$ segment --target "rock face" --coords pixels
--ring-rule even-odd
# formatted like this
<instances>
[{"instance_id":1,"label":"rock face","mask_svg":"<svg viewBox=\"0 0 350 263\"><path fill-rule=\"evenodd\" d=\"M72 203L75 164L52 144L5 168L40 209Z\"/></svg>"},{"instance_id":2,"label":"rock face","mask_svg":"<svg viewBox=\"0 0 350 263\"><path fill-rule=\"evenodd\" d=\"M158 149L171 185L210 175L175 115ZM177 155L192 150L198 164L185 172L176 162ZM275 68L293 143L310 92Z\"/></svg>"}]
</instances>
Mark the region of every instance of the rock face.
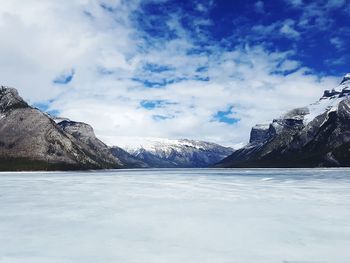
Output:
<instances>
[{"instance_id":1,"label":"rock face","mask_svg":"<svg viewBox=\"0 0 350 263\"><path fill-rule=\"evenodd\" d=\"M130 155L146 164L150 167L155 168L190 168L209 167L232 153L233 149L228 147L224 147L218 144L200 141L188 140L184 139L180 140L158 139L151 140L146 140L142 143L133 147L124 148Z\"/></svg>"},{"instance_id":2,"label":"rock face","mask_svg":"<svg viewBox=\"0 0 350 263\"><path fill-rule=\"evenodd\" d=\"M274 120L268 125L261 125L253 128L249 144L234 153L217 164L216 167L317 167L350 166L350 74L347 74L336 89L325 91L323 97L317 102L306 107L294 109L288 112L279 118Z\"/></svg>"},{"instance_id":3,"label":"rock face","mask_svg":"<svg viewBox=\"0 0 350 263\"><path fill-rule=\"evenodd\" d=\"M91 127L85 124L56 124L52 118L39 110L30 106L20 97L15 89L1 86L0 93L0 170L57 170L80 169L92 169L115 168L121 167L120 161L111 154L106 146L95 137Z\"/></svg>"},{"instance_id":4,"label":"rock face","mask_svg":"<svg viewBox=\"0 0 350 263\"><path fill-rule=\"evenodd\" d=\"M120 160L126 168L150 168L150 166L139 158L135 157L120 147L115 146L110 148L112 154Z\"/></svg>"},{"instance_id":5,"label":"rock face","mask_svg":"<svg viewBox=\"0 0 350 263\"><path fill-rule=\"evenodd\" d=\"M256 143L261 142L265 140L269 137L269 124L256 124L252 129L250 135L250 139L249 143Z\"/></svg>"},{"instance_id":6,"label":"rock face","mask_svg":"<svg viewBox=\"0 0 350 263\"><path fill-rule=\"evenodd\" d=\"M116 164L121 167L126 165L117 157L113 155L109 147L96 137L94 133L93 129L89 124L67 120L62 120L64 121L58 122L58 126L64 131L74 137L79 143L81 147L88 152L94 155L97 160L106 167L112 167Z\"/></svg>"}]
</instances>

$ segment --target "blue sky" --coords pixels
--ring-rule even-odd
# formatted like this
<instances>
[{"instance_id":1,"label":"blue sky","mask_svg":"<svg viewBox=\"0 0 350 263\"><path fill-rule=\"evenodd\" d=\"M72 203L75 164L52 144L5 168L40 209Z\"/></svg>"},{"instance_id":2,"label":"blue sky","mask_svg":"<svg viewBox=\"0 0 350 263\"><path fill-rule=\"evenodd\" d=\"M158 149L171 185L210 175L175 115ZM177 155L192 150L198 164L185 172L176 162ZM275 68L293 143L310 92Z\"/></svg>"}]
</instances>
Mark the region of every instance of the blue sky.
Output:
<instances>
[{"instance_id":1,"label":"blue sky","mask_svg":"<svg viewBox=\"0 0 350 263\"><path fill-rule=\"evenodd\" d=\"M191 138L213 141L227 145L234 145L247 142L251 125L271 120L292 107L302 106L318 99L324 89L334 88L345 73L349 71L349 56L347 49L350 37L350 6L347 0L328 0L308 1L304 0L244 1L203 0L198 1L150 0L78 0L62 3L52 0L39 1L31 0L25 1L14 0L3 3L0 8L0 32L3 38L0 44L0 77L2 84L16 87L22 96L38 107L53 114L92 124L98 136L110 144L125 145L137 137Z\"/></svg>"},{"instance_id":2,"label":"blue sky","mask_svg":"<svg viewBox=\"0 0 350 263\"><path fill-rule=\"evenodd\" d=\"M181 37L175 29L166 24L176 16L178 22L184 31L192 40L196 47L197 52L202 52L207 55L211 55L213 46L232 51L237 45L259 45L270 51L280 51L293 52L293 58L301 62L301 66L306 66L320 74L328 74L343 75L348 71L349 55L346 48L350 43L350 5L344 0L320 0L316 1L280 0L266 1L244 0L229 1L225 0L205 1L182 1L146 2L140 6L143 7L135 12L135 24L150 43L156 45L162 42Z\"/></svg>"}]
</instances>

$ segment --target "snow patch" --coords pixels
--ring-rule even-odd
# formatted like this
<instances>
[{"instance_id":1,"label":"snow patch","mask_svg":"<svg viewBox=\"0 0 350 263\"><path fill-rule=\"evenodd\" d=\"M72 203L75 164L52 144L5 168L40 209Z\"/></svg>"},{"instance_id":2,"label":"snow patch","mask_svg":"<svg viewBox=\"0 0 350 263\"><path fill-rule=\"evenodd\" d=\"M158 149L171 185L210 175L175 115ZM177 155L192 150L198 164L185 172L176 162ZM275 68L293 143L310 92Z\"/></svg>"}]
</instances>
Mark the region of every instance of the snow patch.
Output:
<instances>
[{"instance_id":1,"label":"snow patch","mask_svg":"<svg viewBox=\"0 0 350 263\"><path fill-rule=\"evenodd\" d=\"M257 124L252 128L259 130L265 130L269 129L270 123L266 122L258 124Z\"/></svg>"},{"instance_id":2,"label":"snow patch","mask_svg":"<svg viewBox=\"0 0 350 263\"><path fill-rule=\"evenodd\" d=\"M350 97L350 72L344 76L344 77L341 83L334 89L325 91L324 96L320 98L320 100L306 107L309 112L302 112L293 116L293 119L298 119L303 120L304 125L306 125L312 121L316 117L321 115L326 112L336 111L340 102ZM288 117L288 113L281 117L282 119ZM295 109L290 112L296 111L298 109Z\"/></svg>"},{"instance_id":3,"label":"snow patch","mask_svg":"<svg viewBox=\"0 0 350 263\"><path fill-rule=\"evenodd\" d=\"M339 104L343 99L344 101L344 97L335 97L337 98L322 99L317 102L312 104L308 106L309 110L309 114L305 115L304 118L304 125L306 125L318 116L319 116L326 112L336 111Z\"/></svg>"}]
</instances>

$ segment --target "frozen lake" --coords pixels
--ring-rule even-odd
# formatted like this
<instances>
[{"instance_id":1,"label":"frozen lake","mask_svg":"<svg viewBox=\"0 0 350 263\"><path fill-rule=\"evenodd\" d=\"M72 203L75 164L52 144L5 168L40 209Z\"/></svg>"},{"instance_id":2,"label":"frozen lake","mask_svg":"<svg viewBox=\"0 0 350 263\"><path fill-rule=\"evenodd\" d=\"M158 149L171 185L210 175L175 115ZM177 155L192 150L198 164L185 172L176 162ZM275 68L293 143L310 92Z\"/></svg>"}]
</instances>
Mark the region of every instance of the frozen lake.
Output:
<instances>
[{"instance_id":1,"label":"frozen lake","mask_svg":"<svg viewBox=\"0 0 350 263\"><path fill-rule=\"evenodd\" d=\"M350 263L350 170L346 169L239 169L235 170L205 169L179 169L175 170L125 170L101 172L0 173L0 263L67 263L106 263L139 263L276 263Z\"/></svg>"}]
</instances>

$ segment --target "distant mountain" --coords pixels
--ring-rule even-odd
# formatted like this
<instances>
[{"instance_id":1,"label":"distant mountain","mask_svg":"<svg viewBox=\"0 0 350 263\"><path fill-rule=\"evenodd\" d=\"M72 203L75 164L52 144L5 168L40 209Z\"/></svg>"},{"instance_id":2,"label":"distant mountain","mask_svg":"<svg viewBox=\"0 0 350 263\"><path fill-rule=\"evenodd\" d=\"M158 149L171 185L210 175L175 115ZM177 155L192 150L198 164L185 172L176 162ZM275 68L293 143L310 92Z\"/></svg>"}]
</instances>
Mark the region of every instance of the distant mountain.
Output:
<instances>
[{"instance_id":1,"label":"distant mountain","mask_svg":"<svg viewBox=\"0 0 350 263\"><path fill-rule=\"evenodd\" d=\"M80 169L94 169L119 168L123 166L122 162L112 154L107 146L95 137L93 130L90 125L65 120L61 122L57 123L47 114L35 108L30 106L20 97L16 89L1 86L0 91L0 170L57 170Z\"/></svg>"},{"instance_id":2,"label":"distant mountain","mask_svg":"<svg viewBox=\"0 0 350 263\"><path fill-rule=\"evenodd\" d=\"M330 90L326 90L321 98L315 103L308 106L291 110L279 118L275 119L270 123L257 125L252 128L249 144L235 152L217 164L216 167L315 167L322 166L327 167L350 166L350 74L347 74L337 88Z\"/></svg>"},{"instance_id":3,"label":"distant mountain","mask_svg":"<svg viewBox=\"0 0 350 263\"><path fill-rule=\"evenodd\" d=\"M159 139L145 139L137 145L125 147L124 150L128 152L130 155L146 164L150 167L163 168L174 168L207 167L216 163L229 155L233 152L233 149L229 147L225 147L214 143L183 139L179 140Z\"/></svg>"},{"instance_id":4,"label":"distant mountain","mask_svg":"<svg viewBox=\"0 0 350 263\"><path fill-rule=\"evenodd\" d=\"M139 158L135 157L120 147L114 146L110 148L112 154L116 157L123 163L125 169L126 168L149 168L150 166Z\"/></svg>"}]
</instances>

